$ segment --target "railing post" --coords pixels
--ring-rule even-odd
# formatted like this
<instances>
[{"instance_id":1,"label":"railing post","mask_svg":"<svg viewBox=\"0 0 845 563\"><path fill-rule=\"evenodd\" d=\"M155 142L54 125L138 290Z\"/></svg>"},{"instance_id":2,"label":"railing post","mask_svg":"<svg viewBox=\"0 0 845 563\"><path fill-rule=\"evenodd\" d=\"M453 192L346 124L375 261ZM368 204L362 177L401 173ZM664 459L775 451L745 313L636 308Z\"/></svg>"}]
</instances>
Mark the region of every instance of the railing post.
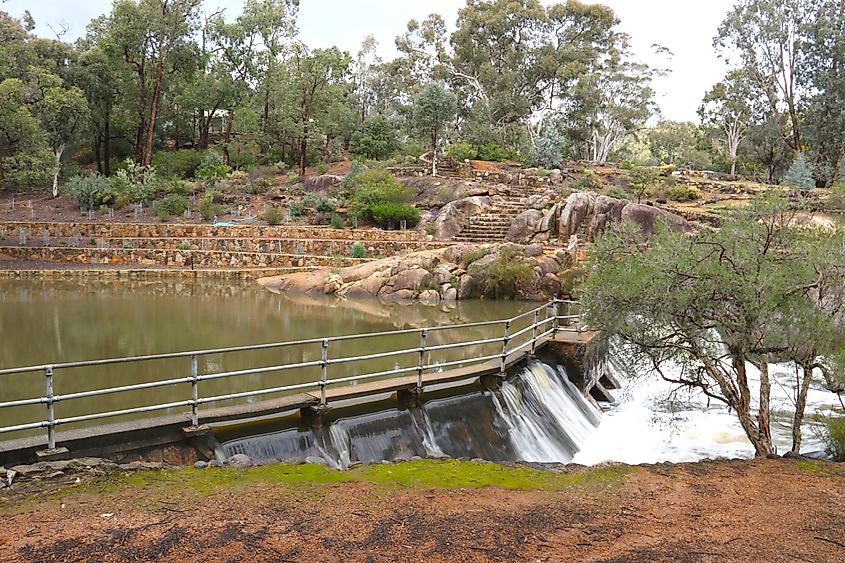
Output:
<instances>
[{"instance_id":1,"label":"railing post","mask_svg":"<svg viewBox=\"0 0 845 563\"><path fill-rule=\"evenodd\" d=\"M51 365L45 367L45 380L46 390L47 412L47 423L48 445L48 450L53 450L56 448L55 429L54 395L53 376L53 368Z\"/></svg>"},{"instance_id":2,"label":"railing post","mask_svg":"<svg viewBox=\"0 0 845 563\"><path fill-rule=\"evenodd\" d=\"M535 355L537 340L537 330L539 322L540 316L540 311L538 308L534 313L534 320L532 330L532 334L531 355L533 356Z\"/></svg>"},{"instance_id":3,"label":"railing post","mask_svg":"<svg viewBox=\"0 0 845 563\"><path fill-rule=\"evenodd\" d=\"M320 404L324 406L327 404L326 392L327 380L328 352L329 340L324 338L322 342L321 365L320 397Z\"/></svg>"},{"instance_id":4,"label":"railing post","mask_svg":"<svg viewBox=\"0 0 845 563\"><path fill-rule=\"evenodd\" d=\"M418 366L417 388L422 390L423 386L423 376L425 364L426 343L427 339L427 330L425 329L421 330L420 342L419 359Z\"/></svg>"},{"instance_id":5,"label":"railing post","mask_svg":"<svg viewBox=\"0 0 845 563\"><path fill-rule=\"evenodd\" d=\"M503 345L501 358L500 369L500 373L503 374L506 372L506 362L508 351L508 347L510 336L511 321L509 320L505 322L505 329L503 341Z\"/></svg>"},{"instance_id":6,"label":"railing post","mask_svg":"<svg viewBox=\"0 0 845 563\"><path fill-rule=\"evenodd\" d=\"M559 302L555 298L553 306L553 313L554 317L553 324L553 330L552 337L554 338L557 334L559 327Z\"/></svg>"},{"instance_id":7,"label":"railing post","mask_svg":"<svg viewBox=\"0 0 845 563\"><path fill-rule=\"evenodd\" d=\"M192 419L192 426L198 426L198 402L199 398L198 387L199 380L198 379L198 360L197 355L191 355L192 391L192 403L191 407L192 413L191 415Z\"/></svg>"}]
</instances>

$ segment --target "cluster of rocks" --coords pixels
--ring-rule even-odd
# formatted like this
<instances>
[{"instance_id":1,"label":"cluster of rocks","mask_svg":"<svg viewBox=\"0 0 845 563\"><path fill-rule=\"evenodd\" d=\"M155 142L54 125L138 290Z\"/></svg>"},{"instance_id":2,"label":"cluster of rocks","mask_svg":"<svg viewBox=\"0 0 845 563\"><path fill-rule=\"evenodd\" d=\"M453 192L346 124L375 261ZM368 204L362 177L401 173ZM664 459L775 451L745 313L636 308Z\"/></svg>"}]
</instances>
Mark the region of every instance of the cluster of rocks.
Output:
<instances>
[{"instance_id":1,"label":"cluster of rocks","mask_svg":"<svg viewBox=\"0 0 845 563\"><path fill-rule=\"evenodd\" d=\"M0 489L11 487L16 484L35 481L58 480L69 478L71 482L77 482L82 476L101 476L110 474L117 471L129 472L148 471L166 469L177 469L179 467L160 462L151 462L137 461L130 463L117 463L111 460L93 457L75 459L39 462L34 464L26 464L16 465L9 468L0 467Z\"/></svg>"},{"instance_id":2,"label":"cluster of rocks","mask_svg":"<svg viewBox=\"0 0 845 563\"><path fill-rule=\"evenodd\" d=\"M635 203L625 200L583 192L577 192L568 196L565 201L551 205L543 209L532 208L518 215L513 222L506 238L508 241L520 243L545 242L553 238L568 240L573 234L581 234L586 241L593 241L612 223L632 223L638 225L644 235L648 236L654 233L657 225L663 223L676 230L688 232L693 230L693 226L685 219L660 208Z\"/></svg>"},{"instance_id":3,"label":"cluster of rocks","mask_svg":"<svg viewBox=\"0 0 845 563\"><path fill-rule=\"evenodd\" d=\"M343 297L376 297L383 301L417 301L434 305L439 303L479 297L481 291L480 284L488 267L500 260L533 268L533 276L518 285L516 297L527 300L544 301L561 294L564 287L559 274L572 267L575 256L561 249L553 254L545 254L542 244L522 245L506 243L490 245L462 244L385 259L340 269L324 269L258 279L259 283L270 290L282 293L322 294Z\"/></svg>"}]
</instances>

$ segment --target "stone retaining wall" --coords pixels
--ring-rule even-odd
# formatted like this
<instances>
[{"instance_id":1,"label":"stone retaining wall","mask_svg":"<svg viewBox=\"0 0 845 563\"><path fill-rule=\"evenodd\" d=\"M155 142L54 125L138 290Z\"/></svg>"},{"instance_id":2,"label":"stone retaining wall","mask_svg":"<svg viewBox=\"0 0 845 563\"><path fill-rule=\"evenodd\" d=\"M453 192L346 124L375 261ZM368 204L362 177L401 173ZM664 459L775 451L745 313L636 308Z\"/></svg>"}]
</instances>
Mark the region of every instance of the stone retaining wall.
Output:
<instances>
[{"instance_id":1,"label":"stone retaining wall","mask_svg":"<svg viewBox=\"0 0 845 563\"><path fill-rule=\"evenodd\" d=\"M193 264L193 268L219 268L223 269L262 268L345 267L362 263L366 261L343 257L239 252L138 249L65 248L45 247L33 248L27 247L1 247L0 254L14 260L41 261L97 265L101 264L122 265L138 264L152 266L184 267Z\"/></svg>"},{"instance_id":2,"label":"stone retaining wall","mask_svg":"<svg viewBox=\"0 0 845 563\"><path fill-rule=\"evenodd\" d=\"M204 224L178 224L98 223L76 222L62 223L40 222L0 222L0 235L8 238L17 237L21 228L26 229L29 237L41 236L46 230L51 237L140 238L186 238L209 237L247 238L316 239L329 239L367 242L372 241L427 241L429 237L426 233L419 231L388 231L373 229L336 229L313 226L269 226L251 225L229 226L215 226Z\"/></svg>"},{"instance_id":3,"label":"stone retaining wall","mask_svg":"<svg viewBox=\"0 0 845 563\"><path fill-rule=\"evenodd\" d=\"M203 269L199 270L181 269L76 269L22 270L0 270L0 279L76 280L80 279L91 280L168 281L216 280L239 281L253 281L262 277L283 275L313 269L309 267L301 268L258 268L238 270L225 269Z\"/></svg>"}]
</instances>

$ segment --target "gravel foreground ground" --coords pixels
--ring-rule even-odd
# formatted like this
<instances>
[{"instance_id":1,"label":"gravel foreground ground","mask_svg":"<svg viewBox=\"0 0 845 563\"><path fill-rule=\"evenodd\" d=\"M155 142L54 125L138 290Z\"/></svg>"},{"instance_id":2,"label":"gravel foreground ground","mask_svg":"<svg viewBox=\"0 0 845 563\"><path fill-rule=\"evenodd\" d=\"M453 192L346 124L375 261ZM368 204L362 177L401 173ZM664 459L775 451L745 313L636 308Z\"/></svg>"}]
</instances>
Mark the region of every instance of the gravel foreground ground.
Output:
<instances>
[{"instance_id":1,"label":"gravel foreground ground","mask_svg":"<svg viewBox=\"0 0 845 563\"><path fill-rule=\"evenodd\" d=\"M572 469L563 474L469 462L428 461L366 467L342 474L314 465L167 471L101 477L49 493L49 482L25 491L0 490L0 561L662 561L791 561L836 562L845 560L845 465L807 460L706 461L698 464Z\"/></svg>"}]
</instances>

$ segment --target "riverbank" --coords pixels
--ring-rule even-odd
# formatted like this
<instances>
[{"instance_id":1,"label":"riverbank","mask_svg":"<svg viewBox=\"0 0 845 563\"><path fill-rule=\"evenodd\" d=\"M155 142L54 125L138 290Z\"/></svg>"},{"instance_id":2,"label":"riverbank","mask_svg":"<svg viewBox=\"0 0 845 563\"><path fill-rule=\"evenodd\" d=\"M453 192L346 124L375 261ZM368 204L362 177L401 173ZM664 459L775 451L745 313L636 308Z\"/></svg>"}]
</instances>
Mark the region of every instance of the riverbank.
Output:
<instances>
[{"instance_id":1,"label":"riverbank","mask_svg":"<svg viewBox=\"0 0 845 563\"><path fill-rule=\"evenodd\" d=\"M693 561L742 560L841 561L845 553L845 465L817 461L779 459L747 461L710 461L683 465L617 466L588 469L570 466L560 473L469 462L427 460L393 465L375 465L341 473L313 465L147 472L94 478L63 490L10 498L0 501L4 524L0 534L0 559L51 561L102 560L230 561L235 560L301 561L352 560L500 561L505 560L561 561L572 560L603 561L674 560Z\"/></svg>"}]
</instances>

